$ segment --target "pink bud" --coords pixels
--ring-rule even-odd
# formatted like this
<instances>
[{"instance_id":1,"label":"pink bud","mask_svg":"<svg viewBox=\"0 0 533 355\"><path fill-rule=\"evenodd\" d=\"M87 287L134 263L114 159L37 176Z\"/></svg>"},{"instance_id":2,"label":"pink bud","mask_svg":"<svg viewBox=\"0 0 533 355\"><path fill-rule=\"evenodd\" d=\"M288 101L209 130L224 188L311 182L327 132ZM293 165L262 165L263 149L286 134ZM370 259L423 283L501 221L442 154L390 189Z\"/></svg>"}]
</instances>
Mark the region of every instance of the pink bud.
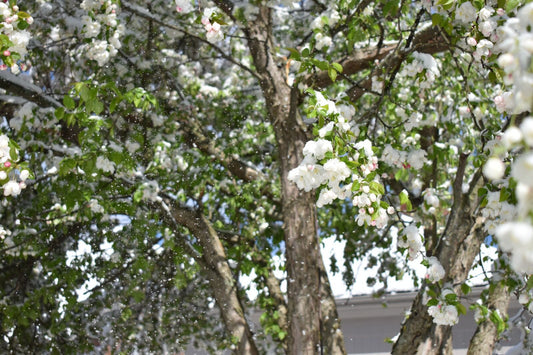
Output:
<instances>
[{"instance_id":1,"label":"pink bud","mask_svg":"<svg viewBox=\"0 0 533 355\"><path fill-rule=\"evenodd\" d=\"M8 50L5 50L3 53L3 54L5 57L9 57L11 54L12 53Z\"/></svg>"},{"instance_id":2,"label":"pink bud","mask_svg":"<svg viewBox=\"0 0 533 355\"><path fill-rule=\"evenodd\" d=\"M7 68L8 68L6 64L1 64L0 67L0 71L7 70Z\"/></svg>"},{"instance_id":3,"label":"pink bud","mask_svg":"<svg viewBox=\"0 0 533 355\"><path fill-rule=\"evenodd\" d=\"M6 166L8 169L11 165L11 162L7 161L4 163L5 168Z\"/></svg>"}]
</instances>

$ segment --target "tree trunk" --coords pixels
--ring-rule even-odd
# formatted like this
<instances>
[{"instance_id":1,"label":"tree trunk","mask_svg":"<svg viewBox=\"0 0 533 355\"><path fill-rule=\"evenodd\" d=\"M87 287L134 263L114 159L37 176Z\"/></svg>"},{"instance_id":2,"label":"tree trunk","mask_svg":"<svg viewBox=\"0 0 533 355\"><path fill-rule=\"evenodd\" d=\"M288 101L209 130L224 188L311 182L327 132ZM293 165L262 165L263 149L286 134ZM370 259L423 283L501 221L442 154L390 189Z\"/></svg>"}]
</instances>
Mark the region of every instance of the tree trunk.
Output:
<instances>
[{"instance_id":1,"label":"tree trunk","mask_svg":"<svg viewBox=\"0 0 533 355\"><path fill-rule=\"evenodd\" d=\"M227 260L224 248L216 232L206 217L199 212L198 213L172 205L172 215L176 222L188 228L198 241L202 248L202 253L201 258L195 258L199 263L206 274L216 302L220 310L226 329L232 338L231 340L236 346L235 352L238 354L244 354L257 355L258 351L247 321L237 293L237 286ZM170 205L173 202L168 201Z\"/></svg>"},{"instance_id":2,"label":"tree trunk","mask_svg":"<svg viewBox=\"0 0 533 355\"><path fill-rule=\"evenodd\" d=\"M492 354L495 345L498 338L497 326L490 319L486 319L479 323L475 333L472 338L469 346L468 353L474 355ZM499 310L500 313L503 319L507 318L507 310L511 296L509 292L508 287L501 282L497 282L494 286L494 288L489 289L488 308L492 310Z\"/></svg>"},{"instance_id":3,"label":"tree trunk","mask_svg":"<svg viewBox=\"0 0 533 355\"><path fill-rule=\"evenodd\" d=\"M288 172L298 166L303 158L303 148L309 137L306 128L298 117L297 110L299 92L287 86L284 71L276 65L276 56L271 52L275 47L272 42L271 10L267 7L261 7L257 19L244 30L254 62L270 119L274 127L280 160L280 169L282 193L282 206L284 225L288 299L288 323L289 327L288 346L288 354L314 354L322 352L326 354L345 354L342 331L325 329L330 326L339 326L335 305L328 282L321 281L321 275L324 268L318 244L317 219L314 192L300 191L295 184L287 180ZM322 313L321 304L322 296L326 310L325 314ZM321 324L324 324L324 337L321 342ZM326 317L335 317L327 320L321 321Z\"/></svg>"},{"instance_id":4,"label":"tree trunk","mask_svg":"<svg viewBox=\"0 0 533 355\"><path fill-rule=\"evenodd\" d=\"M472 180L473 188L468 193L462 194L462 182L468 156L462 154L460 161L456 178L454 182L454 203L444 232L434 254L439 260L446 272L443 283L449 283L455 286L454 290L456 294L460 293L460 286L466 279L486 233L482 230L482 220L474 218L472 214L477 207L478 198L477 190L479 186L480 174ZM423 304L423 298L424 288L422 288L415 299L411 309L411 314L402 327L400 335L392 350L392 354L452 354L452 335L450 326L437 326L427 312L428 307ZM428 255L433 251L428 250Z\"/></svg>"}]
</instances>

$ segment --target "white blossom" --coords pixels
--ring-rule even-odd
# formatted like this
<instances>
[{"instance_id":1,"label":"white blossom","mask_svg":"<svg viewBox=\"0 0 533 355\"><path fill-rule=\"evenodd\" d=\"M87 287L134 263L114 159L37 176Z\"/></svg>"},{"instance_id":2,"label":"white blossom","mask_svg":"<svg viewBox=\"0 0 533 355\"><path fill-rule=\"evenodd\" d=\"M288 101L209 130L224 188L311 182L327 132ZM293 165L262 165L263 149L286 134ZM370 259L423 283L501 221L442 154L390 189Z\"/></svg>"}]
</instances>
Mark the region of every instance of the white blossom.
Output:
<instances>
[{"instance_id":1,"label":"white blossom","mask_svg":"<svg viewBox=\"0 0 533 355\"><path fill-rule=\"evenodd\" d=\"M315 141L308 141L304 147L303 152L304 156L310 156L318 160L322 160L327 152L332 152L333 148L331 142L327 140L323 139L319 139Z\"/></svg>"},{"instance_id":2,"label":"white blossom","mask_svg":"<svg viewBox=\"0 0 533 355\"><path fill-rule=\"evenodd\" d=\"M429 263L429 266L426 273L426 279L427 279L431 282L437 282L444 278L445 274L445 270L444 269L437 258L432 256L427 259Z\"/></svg>"},{"instance_id":3,"label":"white blossom","mask_svg":"<svg viewBox=\"0 0 533 355\"><path fill-rule=\"evenodd\" d=\"M419 228L414 225L415 224L411 224L403 229L402 235L398 239L398 246L401 248L407 248L409 257L410 260L414 260L417 256L420 250L422 249L423 245Z\"/></svg>"},{"instance_id":4,"label":"white blossom","mask_svg":"<svg viewBox=\"0 0 533 355\"><path fill-rule=\"evenodd\" d=\"M160 197L158 195L160 188L157 182L155 181L149 181L142 184L142 199L147 201L154 202L158 201Z\"/></svg>"},{"instance_id":5,"label":"white blossom","mask_svg":"<svg viewBox=\"0 0 533 355\"><path fill-rule=\"evenodd\" d=\"M21 186L16 181L10 180L4 185L3 186L4 192L4 196L10 196L8 195L16 196L20 194L21 190Z\"/></svg>"},{"instance_id":6,"label":"white blossom","mask_svg":"<svg viewBox=\"0 0 533 355\"><path fill-rule=\"evenodd\" d=\"M476 20L477 15L477 11L470 1L468 1L463 3L456 9L455 14L455 19L465 24L470 24Z\"/></svg>"},{"instance_id":7,"label":"white blossom","mask_svg":"<svg viewBox=\"0 0 533 355\"><path fill-rule=\"evenodd\" d=\"M326 177L322 166L311 161L306 161L305 160L297 167L291 170L288 174L288 180L296 183L299 189L303 189L305 191L311 191L311 190L319 187L325 181Z\"/></svg>"},{"instance_id":8,"label":"white blossom","mask_svg":"<svg viewBox=\"0 0 533 355\"><path fill-rule=\"evenodd\" d=\"M104 213L105 211L103 207L97 202L99 201L95 199L91 199L89 202L89 207L93 213Z\"/></svg>"},{"instance_id":9,"label":"white blossom","mask_svg":"<svg viewBox=\"0 0 533 355\"><path fill-rule=\"evenodd\" d=\"M96 160L96 168L101 170L105 172L108 172L113 173L115 170L115 163L102 156L98 156Z\"/></svg>"},{"instance_id":10,"label":"white blossom","mask_svg":"<svg viewBox=\"0 0 533 355\"><path fill-rule=\"evenodd\" d=\"M7 161L12 160L11 156L10 155L9 138L5 135L1 134L3 135L0 135L0 163L4 163Z\"/></svg>"},{"instance_id":11,"label":"white blossom","mask_svg":"<svg viewBox=\"0 0 533 355\"><path fill-rule=\"evenodd\" d=\"M529 186L533 186L533 152L530 152L523 155L516 159L512 166L511 171L511 175L520 182Z\"/></svg>"},{"instance_id":12,"label":"white blossom","mask_svg":"<svg viewBox=\"0 0 533 355\"><path fill-rule=\"evenodd\" d=\"M510 260L512 268L517 272L531 274L533 273L533 253L530 252L533 250L533 227L531 224L523 222L511 222L500 225L496 230L495 235L502 250L511 253Z\"/></svg>"},{"instance_id":13,"label":"white blossom","mask_svg":"<svg viewBox=\"0 0 533 355\"><path fill-rule=\"evenodd\" d=\"M492 157L488 159L483 168L483 173L488 179L493 180L497 180L502 178L505 172L505 164L499 158L495 157Z\"/></svg>"},{"instance_id":14,"label":"white blossom","mask_svg":"<svg viewBox=\"0 0 533 355\"><path fill-rule=\"evenodd\" d=\"M440 303L438 305L430 306L428 309L428 314L433 317L433 321L435 324L452 326L458 322L458 312L456 307L452 305L447 305Z\"/></svg>"},{"instance_id":15,"label":"white blossom","mask_svg":"<svg viewBox=\"0 0 533 355\"><path fill-rule=\"evenodd\" d=\"M527 144L531 147L533 147L533 117L528 117L521 123L520 127L520 130L522 134L522 136L526 143Z\"/></svg>"},{"instance_id":16,"label":"white blossom","mask_svg":"<svg viewBox=\"0 0 533 355\"><path fill-rule=\"evenodd\" d=\"M318 50L320 50L324 48L325 47L330 47L332 44L332 38L328 36L325 36L320 32L315 35L315 48Z\"/></svg>"},{"instance_id":17,"label":"white blossom","mask_svg":"<svg viewBox=\"0 0 533 355\"><path fill-rule=\"evenodd\" d=\"M329 204L335 200L338 196L337 195L333 190L329 189L322 189L320 193L317 202L317 207L322 207Z\"/></svg>"}]
</instances>

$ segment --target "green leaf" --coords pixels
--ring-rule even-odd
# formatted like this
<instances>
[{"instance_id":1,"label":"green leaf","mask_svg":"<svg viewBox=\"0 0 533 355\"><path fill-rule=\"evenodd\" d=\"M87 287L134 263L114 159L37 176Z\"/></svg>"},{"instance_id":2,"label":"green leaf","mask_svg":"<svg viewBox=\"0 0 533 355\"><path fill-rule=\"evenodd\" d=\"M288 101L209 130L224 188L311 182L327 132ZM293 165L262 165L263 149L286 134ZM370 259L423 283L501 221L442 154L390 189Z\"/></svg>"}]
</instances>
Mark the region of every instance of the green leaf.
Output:
<instances>
[{"instance_id":1,"label":"green leaf","mask_svg":"<svg viewBox=\"0 0 533 355\"><path fill-rule=\"evenodd\" d=\"M85 84L80 87L79 94L82 100L86 102L90 101L91 99L91 90Z\"/></svg>"},{"instance_id":2,"label":"green leaf","mask_svg":"<svg viewBox=\"0 0 533 355\"><path fill-rule=\"evenodd\" d=\"M69 110L73 110L75 107L75 101L69 95L65 95L63 99L63 105Z\"/></svg>"},{"instance_id":3,"label":"green leaf","mask_svg":"<svg viewBox=\"0 0 533 355\"><path fill-rule=\"evenodd\" d=\"M24 30L28 28L29 26L29 24L25 21L18 21L17 26L18 29L20 30Z\"/></svg>"},{"instance_id":4,"label":"green leaf","mask_svg":"<svg viewBox=\"0 0 533 355\"><path fill-rule=\"evenodd\" d=\"M325 71L329 69L329 63L325 61L322 61L314 59L313 62L314 65L321 70L323 70Z\"/></svg>"},{"instance_id":5,"label":"green leaf","mask_svg":"<svg viewBox=\"0 0 533 355\"><path fill-rule=\"evenodd\" d=\"M102 102L98 100L94 100L89 103L87 103L87 110L88 108L89 112L93 112L97 115L98 115L103 112L104 107Z\"/></svg>"},{"instance_id":6,"label":"green leaf","mask_svg":"<svg viewBox=\"0 0 533 355\"><path fill-rule=\"evenodd\" d=\"M64 158L60 163L59 173L60 175L64 175L69 172L77 166L77 161L71 158Z\"/></svg>"},{"instance_id":7,"label":"green leaf","mask_svg":"<svg viewBox=\"0 0 533 355\"><path fill-rule=\"evenodd\" d=\"M11 144L9 144L10 148L10 154L9 152L12 161L18 161L19 157L17 151L17 149L15 145ZM11 139L10 142L11 143Z\"/></svg>"},{"instance_id":8,"label":"green leaf","mask_svg":"<svg viewBox=\"0 0 533 355\"><path fill-rule=\"evenodd\" d=\"M466 315L467 311L466 307L462 304L460 303L458 303L454 306L456 307L459 314Z\"/></svg>"},{"instance_id":9,"label":"green leaf","mask_svg":"<svg viewBox=\"0 0 533 355\"><path fill-rule=\"evenodd\" d=\"M21 18L26 19L31 17L31 15L23 11L19 11L17 14L18 17Z\"/></svg>"},{"instance_id":10,"label":"green leaf","mask_svg":"<svg viewBox=\"0 0 533 355\"><path fill-rule=\"evenodd\" d=\"M437 4L442 6L445 10L450 10L455 5L455 1L453 0L439 0L437 3Z\"/></svg>"},{"instance_id":11,"label":"green leaf","mask_svg":"<svg viewBox=\"0 0 533 355\"><path fill-rule=\"evenodd\" d=\"M335 82L337 75L337 71L333 68L329 68L328 73L329 76L333 83L334 82Z\"/></svg>"},{"instance_id":12,"label":"green leaf","mask_svg":"<svg viewBox=\"0 0 533 355\"><path fill-rule=\"evenodd\" d=\"M436 292L432 289L431 288L427 290L427 293L430 298L434 298L436 299L438 298Z\"/></svg>"},{"instance_id":13,"label":"green leaf","mask_svg":"<svg viewBox=\"0 0 533 355\"><path fill-rule=\"evenodd\" d=\"M109 112L112 113L113 113L118 105L122 100L122 97L115 97L111 102L109 106Z\"/></svg>"},{"instance_id":14,"label":"green leaf","mask_svg":"<svg viewBox=\"0 0 533 355\"><path fill-rule=\"evenodd\" d=\"M518 0L507 0L505 4L505 9L507 13L509 13L513 10L519 5L520 1Z\"/></svg>"},{"instance_id":15,"label":"green leaf","mask_svg":"<svg viewBox=\"0 0 533 355\"><path fill-rule=\"evenodd\" d=\"M446 294L445 299L447 302L448 303L452 304L456 302L457 300L457 295L454 293L448 293L450 294Z\"/></svg>"},{"instance_id":16,"label":"green leaf","mask_svg":"<svg viewBox=\"0 0 533 355\"><path fill-rule=\"evenodd\" d=\"M54 114L57 119L60 120L62 119L65 113L65 109L63 107L59 107L55 110Z\"/></svg>"},{"instance_id":17,"label":"green leaf","mask_svg":"<svg viewBox=\"0 0 533 355\"><path fill-rule=\"evenodd\" d=\"M281 330L281 331L278 332L278 336L280 340L286 339L284 338L287 336L287 332Z\"/></svg>"},{"instance_id":18,"label":"green leaf","mask_svg":"<svg viewBox=\"0 0 533 355\"><path fill-rule=\"evenodd\" d=\"M126 321L127 320L131 317L133 313L131 309L128 307L126 307L122 312L121 316L122 320Z\"/></svg>"},{"instance_id":19,"label":"green leaf","mask_svg":"<svg viewBox=\"0 0 533 355\"><path fill-rule=\"evenodd\" d=\"M384 186L378 182L376 181L371 181L369 184L370 190L376 194L379 195L383 195L385 192Z\"/></svg>"},{"instance_id":20,"label":"green leaf","mask_svg":"<svg viewBox=\"0 0 533 355\"><path fill-rule=\"evenodd\" d=\"M142 199L143 195L143 190L140 188L136 190L133 197L134 201L134 202L138 203Z\"/></svg>"},{"instance_id":21,"label":"green leaf","mask_svg":"<svg viewBox=\"0 0 533 355\"><path fill-rule=\"evenodd\" d=\"M502 318L498 311L494 310L490 313L489 319L496 325L497 329L497 333L500 334L506 329L506 323Z\"/></svg>"},{"instance_id":22,"label":"green leaf","mask_svg":"<svg viewBox=\"0 0 533 355\"><path fill-rule=\"evenodd\" d=\"M443 16L437 13L431 15L432 23L435 26L439 26L443 23L444 19Z\"/></svg>"},{"instance_id":23,"label":"green leaf","mask_svg":"<svg viewBox=\"0 0 533 355\"><path fill-rule=\"evenodd\" d=\"M285 48L290 52L290 56L289 57L295 60L299 60L300 58L300 53L297 49L288 47L290 48Z\"/></svg>"},{"instance_id":24,"label":"green leaf","mask_svg":"<svg viewBox=\"0 0 533 355\"><path fill-rule=\"evenodd\" d=\"M332 67L337 71L340 73L344 72L343 71L343 68L341 64L337 63L332 63Z\"/></svg>"},{"instance_id":25,"label":"green leaf","mask_svg":"<svg viewBox=\"0 0 533 355\"><path fill-rule=\"evenodd\" d=\"M386 2L383 8L383 12L385 16L389 15L394 16L397 14L398 10L398 0L391 0Z\"/></svg>"},{"instance_id":26,"label":"green leaf","mask_svg":"<svg viewBox=\"0 0 533 355\"><path fill-rule=\"evenodd\" d=\"M472 288L465 283L464 283L462 284L461 285L461 290L464 295L468 295L470 293L471 289Z\"/></svg>"},{"instance_id":27,"label":"green leaf","mask_svg":"<svg viewBox=\"0 0 533 355\"><path fill-rule=\"evenodd\" d=\"M500 191L500 195L499 202L503 202L508 201L511 196L511 192L507 189L506 190L505 188Z\"/></svg>"},{"instance_id":28,"label":"green leaf","mask_svg":"<svg viewBox=\"0 0 533 355\"><path fill-rule=\"evenodd\" d=\"M400 199L400 204L406 208L406 210L410 210L412 209L412 205L409 199L408 193L404 190L400 193L399 197Z\"/></svg>"},{"instance_id":29,"label":"green leaf","mask_svg":"<svg viewBox=\"0 0 533 355\"><path fill-rule=\"evenodd\" d=\"M437 299L433 298L429 300L428 299L427 305L428 307L433 306L435 306L439 304L439 301Z\"/></svg>"},{"instance_id":30,"label":"green leaf","mask_svg":"<svg viewBox=\"0 0 533 355\"><path fill-rule=\"evenodd\" d=\"M395 179L399 181L407 181L407 180L409 177L409 173L407 169L399 169L395 174Z\"/></svg>"}]
</instances>

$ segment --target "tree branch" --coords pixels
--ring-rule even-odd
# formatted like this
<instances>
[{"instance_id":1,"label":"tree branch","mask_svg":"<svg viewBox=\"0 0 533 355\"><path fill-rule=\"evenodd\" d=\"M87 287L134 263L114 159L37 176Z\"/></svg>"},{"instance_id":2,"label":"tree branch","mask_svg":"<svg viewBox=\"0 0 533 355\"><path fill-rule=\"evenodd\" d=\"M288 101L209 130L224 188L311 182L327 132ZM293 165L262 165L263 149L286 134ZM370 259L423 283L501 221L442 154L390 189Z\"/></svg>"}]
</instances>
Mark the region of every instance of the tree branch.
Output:
<instances>
[{"instance_id":1,"label":"tree branch","mask_svg":"<svg viewBox=\"0 0 533 355\"><path fill-rule=\"evenodd\" d=\"M448 42L438 27L429 27L417 33L412 40L412 46L408 49L404 50L400 50L401 42L386 45L382 47L377 46L370 48L361 49L350 56L339 61L343 68L343 75L348 76L360 72L371 67L375 61L385 59L379 66L386 68L390 71L400 65L406 55L413 51L417 51L423 53L432 54L444 51L449 47ZM316 89L322 89L329 86L333 83L327 71L321 71L308 77L303 81L309 86ZM365 92L356 86L348 91L348 95L352 100L357 99ZM371 78L364 81L361 87L369 89L371 84Z\"/></svg>"},{"instance_id":2,"label":"tree branch","mask_svg":"<svg viewBox=\"0 0 533 355\"><path fill-rule=\"evenodd\" d=\"M37 86L7 71L0 71L0 87L6 90L11 95L21 97L29 101L33 102L42 107L58 107L62 106L60 102L47 95ZM7 96L3 96L2 101L7 99L10 100ZM21 100L12 99L16 102Z\"/></svg>"}]
</instances>

